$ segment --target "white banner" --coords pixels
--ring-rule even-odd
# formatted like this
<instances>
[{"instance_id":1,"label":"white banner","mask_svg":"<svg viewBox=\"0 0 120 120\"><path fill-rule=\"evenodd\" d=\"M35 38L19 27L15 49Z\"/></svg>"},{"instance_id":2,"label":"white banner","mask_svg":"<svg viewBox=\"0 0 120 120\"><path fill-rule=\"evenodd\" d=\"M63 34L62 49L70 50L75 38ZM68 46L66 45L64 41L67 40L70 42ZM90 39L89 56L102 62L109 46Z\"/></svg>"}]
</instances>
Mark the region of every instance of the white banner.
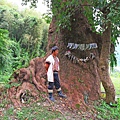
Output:
<instances>
[{"instance_id":1,"label":"white banner","mask_svg":"<svg viewBox=\"0 0 120 120\"><path fill-rule=\"evenodd\" d=\"M82 51L89 50L93 49L98 48L97 43L83 44L69 43L68 42L67 48L72 49L78 49Z\"/></svg>"}]
</instances>

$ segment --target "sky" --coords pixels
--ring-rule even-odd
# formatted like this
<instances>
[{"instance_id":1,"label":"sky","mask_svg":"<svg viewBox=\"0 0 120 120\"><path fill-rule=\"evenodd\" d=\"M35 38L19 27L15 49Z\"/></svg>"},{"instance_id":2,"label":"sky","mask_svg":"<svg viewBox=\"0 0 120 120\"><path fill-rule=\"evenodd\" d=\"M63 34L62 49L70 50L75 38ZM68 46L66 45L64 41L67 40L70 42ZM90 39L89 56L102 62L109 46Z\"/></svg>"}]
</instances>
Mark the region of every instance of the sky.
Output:
<instances>
[{"instance_id":1,"label":"sky","mask_svg":"<svg viewBox=\"0 0 120 120\"><path fill-rule=\"evenodd\" d=\"M119 38L119 43L116 48L116 52L117 62L117 66L120 67L120 40ZM119 67L119 69L120 69L120 68Z\"/></svg>"},{"instance_id":2,"label":"sky","mask_svg":"<svg viewBox=\"0 0 120 120\"><path fill-rule=\"evenodd\" d=\"M49 10L45 4L44 5L44 0L39 0L39 3L38 1L36 11L40 12L42 14L47 12L47 10ZM29 8L30 4L22 6L22 4L21 6L22 0L7 0L7 1L16 5L17 5L20 10L22 10L26 8Z\"/></svg>"}]
</instances>

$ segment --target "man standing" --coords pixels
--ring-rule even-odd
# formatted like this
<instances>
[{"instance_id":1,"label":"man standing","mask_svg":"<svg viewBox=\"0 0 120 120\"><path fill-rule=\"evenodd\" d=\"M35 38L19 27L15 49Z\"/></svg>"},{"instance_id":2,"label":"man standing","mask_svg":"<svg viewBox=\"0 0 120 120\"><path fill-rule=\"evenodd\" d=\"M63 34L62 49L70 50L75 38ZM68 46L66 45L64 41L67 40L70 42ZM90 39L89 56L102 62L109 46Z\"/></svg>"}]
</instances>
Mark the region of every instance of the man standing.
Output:
<instances>
[{"instance_id":1,"label":"man standing","mask_svg":"<svg viewBox=\"0 0 120 120\"><path fill-rule=\"evenodd\" d=\"M53 47L52 48L52 54L49 56L48 57L45 62L45 67L47 72L48 86L48 90L49 98L52 102L53 101L55 100L53 96L53 92L54 84L57 91L59 96L63 98L66 98L66 95L63 94L61 90L61 87L59 78L58 74L59 68L59 58L57 56L59 52L58 48L59 47L55 46Z\"/></svg>"}]
</instances>

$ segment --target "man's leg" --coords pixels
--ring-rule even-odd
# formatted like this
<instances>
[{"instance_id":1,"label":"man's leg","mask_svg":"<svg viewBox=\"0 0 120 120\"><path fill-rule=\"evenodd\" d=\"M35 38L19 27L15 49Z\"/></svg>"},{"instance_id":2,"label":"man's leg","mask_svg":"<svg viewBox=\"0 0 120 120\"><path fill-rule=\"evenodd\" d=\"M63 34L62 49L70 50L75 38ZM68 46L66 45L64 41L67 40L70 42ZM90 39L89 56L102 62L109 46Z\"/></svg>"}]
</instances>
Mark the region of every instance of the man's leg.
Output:
<instances>
[{"instance_id":1,"label":"man's leg","mask_svg":"<svg viewBox=\"0 0 120 120\"><path fill-rule=\"evenodd\" d=\"M54 75L54 84L59 96L65 98L66 98L66 95L63 94L61 88L59 77L57 72L55 72Z\"/></svg>"},{"instance_id":2,"label":"man's leg","mask_svg":"<svg viewBox=\"0 0 120 120\"><path fill-rule=\"evenodd\" d=\"M48 85L48 90L49 98L52 102L53 101L55 100L53 96L53 92L54 82L49 82Z\"/></svg>"}]
</instances>

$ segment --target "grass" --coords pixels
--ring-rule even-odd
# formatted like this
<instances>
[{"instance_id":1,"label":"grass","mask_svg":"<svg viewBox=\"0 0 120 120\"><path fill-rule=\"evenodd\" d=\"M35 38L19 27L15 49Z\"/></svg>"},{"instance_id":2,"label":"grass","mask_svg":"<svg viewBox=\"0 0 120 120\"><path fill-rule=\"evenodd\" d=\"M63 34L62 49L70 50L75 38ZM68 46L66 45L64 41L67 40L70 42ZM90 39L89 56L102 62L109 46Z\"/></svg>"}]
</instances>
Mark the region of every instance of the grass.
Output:
<instances>
[{"instance_id":1,"label":"grass","mask_svg":"<svg viewBox=\"0 0 120 120\"><path fill-rule=\"evenodd\" d=\"M100 101L99 104L96 104L95 107L97 111L97 116L96 120L120 120L120 99L119 99L117 104L113 104L118 107L110 107L110 105L106 104L105 101Z\"/></svg>"},{"instance_id":2,"label":"grass","mask_svg":"<svg viewBox=\"0 0 120 120\"><path fill-rule=\"evenodd\" d=\"M46 106L46 108L43 104L43 101L46 100L42 97L41 96L39 101L27 104L26 105L25 107L17 108L14 107L10 100L9 101L6 97L4 99L4 96L6 96L7 93L4 91L2 95L0 97L3 99L0 99L0 112L2 111L2 115L0 114L0 120L57 120L55 119L65 120L65 118L63 114L62 114L58 111L53 110L51 107L51 104L50 106Z\"/></svg>"},{"instance_id":3,"label":"grass","mask_svg":"<svg viewBox=\"0 0 120 120\"><path fill-rule=\"evenodd\" d=\"M119 95L120 95L120 72L114 72L112 73L111 74L111 78L113 83L115 87L116 94Z\"/></svg>"},{"instance_id":4,"label":"grass","mask_svg":"<svg viewBox=\"0 0 120 120\"><path fill-rule=\"evenodd\" d=\"M15 109L14 107L9 108L8 110L4 111L4 114L1 118L0 116L0 120L51 120L60 119L65 120L64 116L57 112L55 112L51 111L46 108L41 106L36 103L31 104L29 107L23 107L19 109Z\"/></svg>"},{"instance_id":5,"label":"grass","mask_svg":"<svg viewBox=\"0 0 120 120\"><path fill-rule=\"evenodd\" d=\"M59 119L61 120L65 120L65 116L58 112L50 110L50 108L48 107L44 107L40 105L37 103L30 104L28 107L24 107L17 109L15 109L12 105L8 110L4 109L7 103L8 104L9 104L7 100L5 98L0 105L0 110L3 110L3 116L0 116L0 120L55 120ZM96 120L120 120L120 99L119 97L118 102L119 103L112 105L116 107L111 107L102 100L100 101L95 102L95 108L97 112L97 116ZM115 87L116 93L118 95L120 95L120 73L118 72L115 72L111 73L111 78L113 83ZM102 91L104 91L104 89L102 86ZM76 104L77 108L78 107L80 106ZM4 95L6 94L5 92Z\"/></svg>"},{"instance_id":6,"label":"grass","mask_svg":"<svg viewBox=\"0 0 120 120\"><path fill-rule=\"evenodd\" d=\"M120 98L118 98L117 101L117 103L112 105L115 107L110 107L110 105L106 104L104 100L103 102L102 100L98 103L100 104L95 105L95 107L98 113L97 115L97 119L100 120L120 120ZM116 71L115 71L111 73L111 79L113 83L115 88L116 96L119 96L120 94L120 72ZM101 86L101 91L104 92L104 89L102 85Z\"/></svg>"},{"instance_id":7,"label":"grass","mask_svg":"<svg viewBox=\"0 0 120 120\"><path fill-rule=\"evenodd\" d=\"M111 79L114 85L115 89L116 95L120 95L120 72L119 72L115 71L117 72L112 72L111 75ZM101 86L101 91L104 92L104 89L102 85Z\"/></svg>"}]
</instances>

